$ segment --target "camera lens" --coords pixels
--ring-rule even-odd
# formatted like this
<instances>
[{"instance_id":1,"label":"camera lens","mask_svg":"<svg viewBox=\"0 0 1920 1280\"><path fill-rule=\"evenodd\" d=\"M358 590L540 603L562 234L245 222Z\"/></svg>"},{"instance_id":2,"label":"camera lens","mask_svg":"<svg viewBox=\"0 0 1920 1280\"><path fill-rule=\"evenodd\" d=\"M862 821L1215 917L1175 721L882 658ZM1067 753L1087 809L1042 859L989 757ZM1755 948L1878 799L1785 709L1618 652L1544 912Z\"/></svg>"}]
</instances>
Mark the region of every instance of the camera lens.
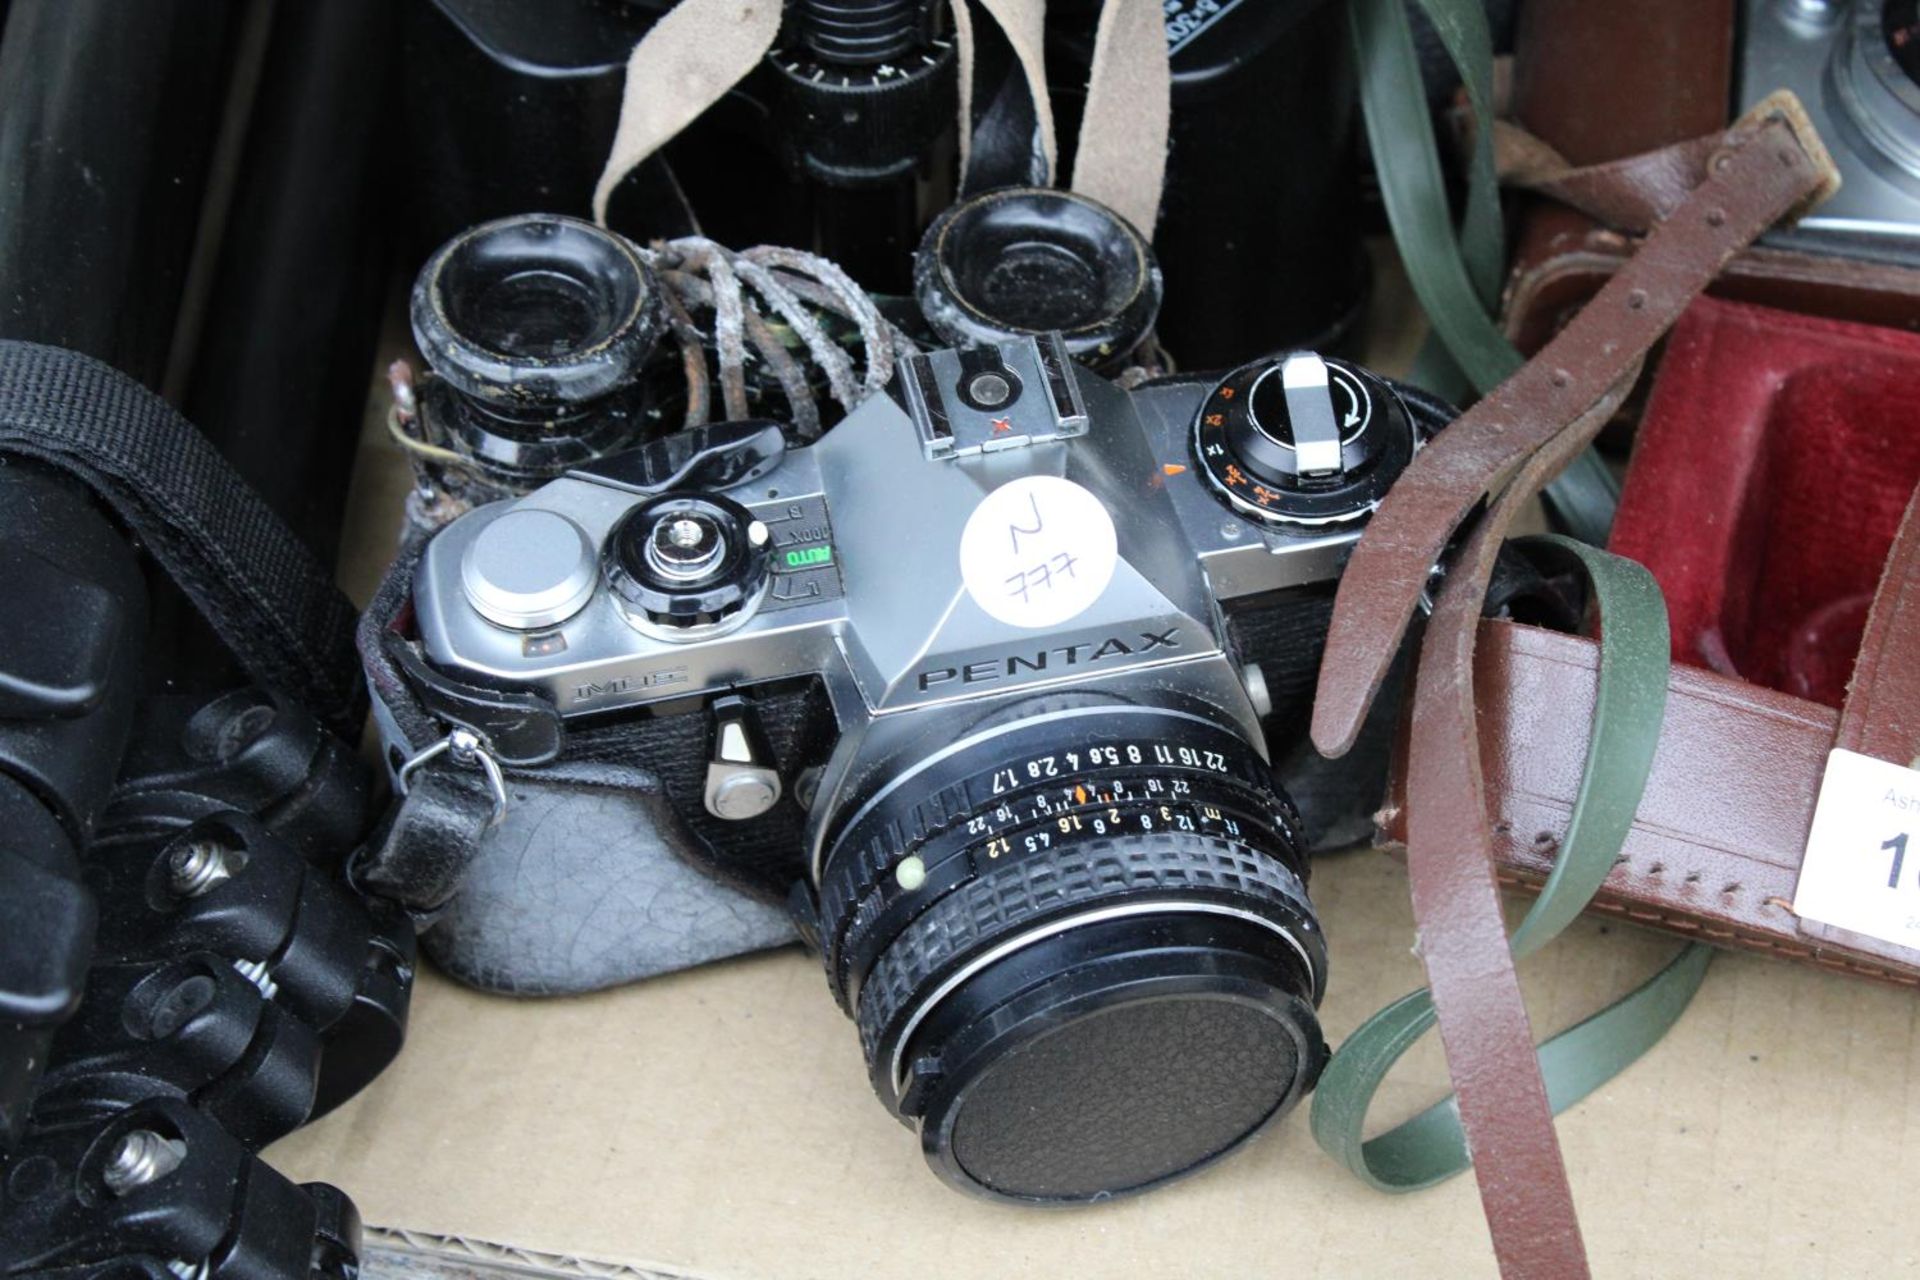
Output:
<instances>
[{"instance_id":1,"label":"camera lens","mask_svg":"<svg viewBox=\"0 0 1920 1280\"><path fill-rule=\"evenodd\" d=\"M1883 0L1880 17L1881 36L1893 62L1909 83L1920 89L1920 0Z\"/></svg>"},{"instance_id":2,"label":"camera lens","mask_svg":"<svg viewBox=\"0 0 1920 1280\"><path fill-rule=\"evenodd\" d=\"M631 243L588 222L558 215L534 214L502 219L472 228L440 247L422 270L412 295L411 316L416 340L437 378L429 385L424 407L483 473L512 488L524 488L633 442L644 420L636 382L664 324L663 302L653 274Z\"/></svg>"},{"instance_id":3,"label":"camera lens","mask_svg":"<svg viewBox=\"0 0 1920 1280\"><path fill-rule=\"evenodd\" d=\"M1014 188L988 192L947 209L928 229L916 258L915 296L929 325L946 342L957 347L988 344L1024 335L1060 331L1073 358L1098 369L1118 366L1145 338L1158 315L1162 280L1151 249L1140 233L1113 211L1085 197L1050 189Z\"/></svg>"},{"instance_id":4,"label":"camera lens","mask_svg":"<svg viewBox=\"0 0 1920 1280\"><path fill-rule=\"evenodd\" d=\"M1314 1011L1325 977L1325 947L1306 892L1296 814L1274 788L1266 764L1242 736L1199 711L1089 701L1040 703L989 723L907 765L873 771L888 780L867 794L848 792L820 828L820 941L831 985L858 1023L875 1092L903 1121L918 1126L927 1160L947 1181L989 1197L1032 1202L1079 1202L1143 1190L1209 1164L1286 1111L1315 1080L1326 1055Z\"/></svg>"},{"instance_id":5,"label":"camera lens","mask_svg":"<svg viewBox=\"0 0 1920 1280\"><path fill-rule=\"evenodd\" d=\"M1824 81L1826 91L1840 109L1832 117L1842 137L1874 168L1877 176L1914 193L1920 193L1920 132L1914 128L1920 114L1920 6L1913 0L1855 0L1845 28L1835 43Z\"/></svg>"}]
</instances>

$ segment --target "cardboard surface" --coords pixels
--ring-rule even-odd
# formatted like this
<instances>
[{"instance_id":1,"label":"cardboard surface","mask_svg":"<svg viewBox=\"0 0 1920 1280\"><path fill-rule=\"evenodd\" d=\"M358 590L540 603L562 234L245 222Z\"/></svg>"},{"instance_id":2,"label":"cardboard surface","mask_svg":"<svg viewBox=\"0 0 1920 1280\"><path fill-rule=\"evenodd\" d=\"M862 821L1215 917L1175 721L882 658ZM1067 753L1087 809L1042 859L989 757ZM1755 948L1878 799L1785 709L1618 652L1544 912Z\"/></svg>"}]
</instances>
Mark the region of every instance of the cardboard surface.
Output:
<instances>
[{"instance_id":1,"label":"cardboard surface","mask_svg":"<svg viewBox=\"0 0 1920 1280\"><path fill-rule=\"evenodd\" d=\"M1145 1197L1077 1210L1037 1211L986 1205L949 1190L923 1166L915 1140L869 1094L853 1027L832 1004L815 961L796 950L753 957L597 996L525 1003L474 994L423 974L408 1049L364 1097L268 1152L283 1172L346 1187L371 1224L684 1276L749 1279L913 1275L968 1280L1014 1276L1493 1275L1471 1177L1409 1198L1366 1190L1317 1150L1299 1111L1209 1172ZM1915 1001L1910 994L1744 956L1721 956L1679 1028L1642 1062L1562 1119L1560 1129L1597 1275L1863 1276L1920 1270L1910 1191L1920 1180ZM1419 981L1403 869L1383 855L1361 852L1322 861L1312 886L1333 946L1325 1020L1330 1040ZM1676 945L1649 934L1584 921L1521 971L1537 1027L1565 1026L1650 973ZM1436 1044L1424 1044L1383 1092L1382 1121L1410 1114L1445 1090Z\"/></svg>"},{"instance_id":2,"label":"cardboard surface","mask_svg":"<svg viewBox=\"0 0 1920 1280\"><path fill-rule=\"evenodd\" d=\"M834 1007L816 962L794 948L594 996L525 1003L474 994L426 971L415 996L409 1046L363 1097L267 1152L286 1174L346 1188L375 1230L367 1275L638 1274L741 1280L914 1276L951 1280L1016 1276L1491 1276L1495 1272L1470 1174L1416 1196L1388 1197L1361 1186L1316 1148L1301 1109L1205 1174L1140 1198L1075 1210L1041 1211L992 1206L952 1192L924 1167L915 1136L892 1121L869 1092L853 1025ZM1910 1188L1920 1185L1920 1051L1914 995L1749 956L1721 955L1679 1027L1644 1060L1561 1119L1560 1134L1597 1276L1835 1277L1920 1273ZM1334 1044L1368 1014L1420 983L1404 869L1384 855L1362 852L1321 860L1311 886L1332 946L1324 1026ZM1677 947L1657 936L1584 919L1520 972L1541 1035L1576 1021L1653 972ZM363 601L390 552L407 473L375 415L364 435L341 579ZM1389 1081L1376 1110L1380 1127L1417 1111L1447 1090L1437 1043L1429 1038ZM1386 270L1375 295L1375 366L1402 369L1419 341L1403 279Z\"/></svg>"}]
</instances>

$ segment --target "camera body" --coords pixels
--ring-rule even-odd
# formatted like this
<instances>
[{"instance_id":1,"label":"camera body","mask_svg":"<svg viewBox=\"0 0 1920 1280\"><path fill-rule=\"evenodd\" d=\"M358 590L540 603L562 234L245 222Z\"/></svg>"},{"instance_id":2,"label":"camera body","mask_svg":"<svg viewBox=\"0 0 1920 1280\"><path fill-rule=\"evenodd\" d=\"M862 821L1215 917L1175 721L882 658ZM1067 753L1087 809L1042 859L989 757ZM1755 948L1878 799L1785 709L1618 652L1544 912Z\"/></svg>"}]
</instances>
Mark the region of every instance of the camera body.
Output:
<instances>
[{"instance_id":1,"label":"camera body","mask_svg":"<svg viewBox=\"0 0 1920 1280\"><path fill-rule=\"evenodd\" d=\"M812 445L789 449L773 424L734 423L682 433L583 466L522 497L471 510L430 539L413 574L413 617L428 670L463 687L530 693L557 709L572 744L599 742L665 777L679 816L714 847L790 884L801 931L822 953L833 992L859 1023L876 1091L897 1116L920 1127L930 1161L951 1182L1006 1199L1078 1200L1142 1189L1206 1163L1282 1112L1310 1086L1325 1052L1312 1011L1325 984L1325 949L1306 894L1306 845L1297 813L1275 784L1262 722L1274 708L1263 668L1287 660L1291 635L1316 654L1323 598L1369 514L1421 444L1423 430L1388 383L1351 364L1298 352L1254 362L1218 379L1120 388L1073 364L1059 335L907 356L892 384ZM1146 1119L1122 1140L1090 1118L1102 1106L1125 1106Z\"/></svg>"},{"instance_id":2,"label":"camera body","mask_svg":"<svg viewBox=\"0 0 1920 1280\"><path fill-rule=\"evenodd\" d=\"M1843 181L1838 193L1792 227L1769 234L1769 242L1797 244L1858 256L1908 262L1920 260L1920 6L1912 0L1744 0L1738 93L1741 110L1780 88L1791 89L1806 107L1822 137L1829 140Z\"/></svg>"},{"instance_id":3,"label":"camera body","mask_svg":"<svg viewBox=\"0 0 1920 1280\"><path fill-rule=\"evenodd\" d=\"M772 424L726 424L588 463L517 501L489 505L457 521L428 544L415 577L416 622L429 660L468 679L538 689L571 719L807 674L824 680L845 735L865 736L906 715L1171 665L1222 690L1223 707L1255 729L1264 694L1247 692L1220 614L1242 600L1335 579L1364 518L1418 443L1410 418L1386 384L1344 363L1303 356L1325 397L1330 376L1358 440L1394 432L1406 439L1364 474L1329 467L1344 483L1282 495L1223 460L1224 498L1194 456L1201 401L1276 378L1284 361L1260 362L1211 389L1186 382L1127 393L1074 369L1056 344L1032 339L908 359L894 396L874 400L813 446L788 450ZM641 536L661 519L690 516L737 554L727 571L674 579ZM961 383L995 389L994 401L964 396ZM725 500L717 505L684 496L703 489ZM1230 442L1206 443L1225 460Z\"/></svg>"}]
</instances>

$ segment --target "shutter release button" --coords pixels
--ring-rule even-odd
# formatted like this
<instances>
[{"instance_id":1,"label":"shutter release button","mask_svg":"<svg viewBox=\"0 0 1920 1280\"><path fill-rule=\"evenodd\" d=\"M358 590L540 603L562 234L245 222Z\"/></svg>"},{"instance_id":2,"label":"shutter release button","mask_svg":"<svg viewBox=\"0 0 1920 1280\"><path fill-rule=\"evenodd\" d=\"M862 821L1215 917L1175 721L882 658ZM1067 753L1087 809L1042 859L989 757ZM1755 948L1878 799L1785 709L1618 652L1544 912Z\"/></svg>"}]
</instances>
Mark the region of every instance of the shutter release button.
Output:
<instances>
[{"instance_id":1,"label":"shutter release button","mask_svg":"<svg viewBox=\"0 0 1920 1280\"><path fill-rule=\"evenodd\" d=\"M560 513L534 508L515 508L494 519L470 543L462 559L461 576L466 597L475 610L494 624L520 631L557 625L576 614L591 597L597 581L597 556L582 528Z\"/></svg>"}]
</instances>

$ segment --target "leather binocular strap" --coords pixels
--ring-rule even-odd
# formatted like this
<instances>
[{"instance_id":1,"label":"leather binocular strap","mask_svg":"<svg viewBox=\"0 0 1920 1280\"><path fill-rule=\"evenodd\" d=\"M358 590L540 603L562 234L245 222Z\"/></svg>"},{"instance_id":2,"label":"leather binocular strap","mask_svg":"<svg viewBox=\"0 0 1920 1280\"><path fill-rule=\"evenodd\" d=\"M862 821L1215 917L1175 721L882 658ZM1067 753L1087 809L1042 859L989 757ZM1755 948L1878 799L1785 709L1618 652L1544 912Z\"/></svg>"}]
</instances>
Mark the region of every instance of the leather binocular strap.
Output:
<instances>
[{"instance_id":1,"label":"leather binocular strap","mask_svg":"<svg viewBox=\"0 0 1920 1280\"><path fill-rule=\"evenodd\" d=\"M1151 239L1163 189L1170 128L1171 85L1163 6L1156 0L1104 0L1095 32L1086 97L1070 189L1107 206ZM1033 108L1044 181L1057 180L1058 147L1045 61L1046 0L974 0L992 16L1009 43L1022 72ZM953 0L951 8L959 50L961 161L963 180L968 170L974 40L968 0Z\"/></svg>"},{"instance_id":2,"label":"leather binocular strap","mask_svg":"<svg viewBox=\"0 0 1920 1280\"><path fill-rule=\"evenodd\" d=\"M1096 30L1086 103L1070 189L1112 208L1150 240L1153 234L1164 184L1170 130L1171 86L1163 7L1159 0L1105 0Z\"/></svg>"},{"instance_id":3,"label":"leather binocular strap","mask_svg":"<svg viewBox=\"0 0 1920 1280\"><path fill-rule=\"evenodd\" d=\"M610 199L623 177L676 136L757 67L777 38L784 7L781 0L681 0L648 31L629 55L615 136L591 200L594 221L605 227Z\"/></svg>"},{"instance_id":4,"label":"leather binocular strap","mask_svg":"<svg viewBox=\"0 0 1920 1280\"><path fill-rule=\"evenodd\" d=\"M1447 576L1423 645L1417 672L1408 755L1408 861L1421 953L1497 1257L1507 1277L1586 1276L1580 1234L1501 914L1481 778L1472 681L1474 643L1494 555L1519 507L1580 452L1605 423L1648 350L1726 261L1776 220L1834 183L1833 166L1794 102L1770 100L1728 129L1706 166L1706 176L1591 303L1543 351L1424 449L1372 518L1340 583L1315 706L1312 737L1327 755L1350 747L1435 564L1453 532L1485 498L1493 501Z\"/></svg>"},{"instance_id":5,"label":"leather binocular strap","mask_svg":"<svg viewBox=\"0 0 1920 1280\"><path fill-rule=\"evenodd\" d=\"M1312 739L1323 753L1338 757L1351 746L1438 559L1452 534L1483 499L1501 490L1523 461L1594 407L1657 341L1726 262L1780 217L1838 184L1833 164L1791 93L1768 98L1722 134L1702 181L1596 296L1536 356L1423 449L1368 523L1339 586L1313 714Z\"/></svg>"},{"instance_id":6,"label":"leather binocular strap","mask_svg":"<svg viewBox=\"0 0 1920 1280\"><path fill-rule=\"evenodd\" d=\"M609 155L592 196L593 219L604 227L613 192L625 176L694 121L757 67L778 39L784 7L780 0L680 0L636 45L628 60L619 118ZM1096 30L1089 84L1072 189L1112 208L1150 238L1156 220L1164 179L1170 118L1170 77L1161 4L1156 0L1105 0ZM1020 66L1034 106L1042 168L1049 181L1057 169L1057 147L1044 58L1045 0L974 0L1002 29ZM959 44L959 126L962 173L967 167L971 125L973 46L970 0L952 0L952 17Z\"/></svg>"}]
</instances>

